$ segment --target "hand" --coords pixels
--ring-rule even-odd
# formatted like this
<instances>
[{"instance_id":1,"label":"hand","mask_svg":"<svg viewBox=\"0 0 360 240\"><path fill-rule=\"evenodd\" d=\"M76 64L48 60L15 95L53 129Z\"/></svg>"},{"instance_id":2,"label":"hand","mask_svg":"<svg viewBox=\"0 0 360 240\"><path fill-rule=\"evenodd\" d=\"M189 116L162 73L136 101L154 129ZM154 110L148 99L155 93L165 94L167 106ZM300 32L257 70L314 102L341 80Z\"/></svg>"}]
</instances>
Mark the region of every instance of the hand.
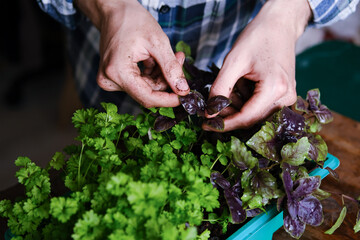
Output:
<instances>
[{"instance_id":1,"label":"hand","mask_svg":"<svg viewBox=\"0 0 360 240\"><path fill-rule=\"evenodd\" d=\"M136 0L97 0L93 1L83 0L77 0L76 4L90 19L101 32L100 43L100 64L97 79L98 85L105 90L110 91L125 91L140 104L148 108L153 107L174 107L180 104L178 95L186 95L190 90L182 71L182 64L185 56L181 53L174 55L168 38L154 18ZM139 62L143 62L144 67L144 71L140 72L138 65ZM172 90L172 93L164 91L169 85Z\"/></svg>"},{"instance_id":2,"label":"hand","mask_svg":"<svg viewBox=\"0 0 360 240\"><path fill-rule=\"evenodd\" d=\"M254 19L244 30L235 43L232 49L225 58L224 63L217 78L212 86L209 97L221 95L231 98L236 105L231 108L226 109L223 114L225 126L224 132L236 129L249 127L260 120L263 120L275 111L284 106L293 104L296 100L295 63L295 44L297 39L303 31L310 16L310 8L306 0L269 0ZM251 97L244 104L234 92L234 88L240 89L240 94L245 81L247 79L254 82L255 88ZM204 124L204 130L215 130Z\"/></svg>"}]
</instances>

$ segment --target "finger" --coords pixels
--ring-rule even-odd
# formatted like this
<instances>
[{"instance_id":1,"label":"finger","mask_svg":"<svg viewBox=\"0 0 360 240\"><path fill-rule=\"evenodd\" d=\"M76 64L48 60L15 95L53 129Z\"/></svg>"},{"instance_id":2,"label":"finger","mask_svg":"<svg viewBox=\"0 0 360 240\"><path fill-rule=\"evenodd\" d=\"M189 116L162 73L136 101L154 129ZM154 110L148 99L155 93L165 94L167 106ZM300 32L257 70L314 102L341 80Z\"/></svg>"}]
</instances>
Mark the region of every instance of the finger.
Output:
<instances>
[{"instance_id":1,"label":"finger","mask_svg":"<svg viewBox=\"0 0 360 240\"><path fill-rule=\"evenodd\" d=\"M183 72L182 67L175 55L172 51L170 46L167 48L163 48L161 52L157 49L152 49L149 51L159 65L162 71L164 77L171 88L176 94L183 96L188 94L190 90L186 80Z\"/></svg>"},{"instance_id":2,"label":"finger","mask_svg":"<svg viewBox=\"0 0 360 240\"><path fill-rule=\"evenodd\" d=\"M245 75L249 72L248 66L244 64L239 64L247 61L242 61L242 59L240 59L234 60L232 56L228 55L225 60L223 65L217 77L212 86L209 94L209 98L219 95L222 95L229 98L230 95L235 85L240 78Z\"/></svg>"},{"instance_id":3,"label":"finger","mask_svg":"<svg viewBox=\"0 0 360 240\"><path fill-rule=\"evenodd\" d=\"M245 101L243 99L241 95L237 92L233 91L230 96L231 104L232 107L237 109L240 110L242 106L243 106Z\"/></svg>"},{"instance_id":4,"label":"finger","mask_svg":"<svg viewBox=\"0 0 360 240\"><path fill-rule=\"evenodd\" d=\"M158 65L157 66L153 58L150 58L146 60L145 59L144 64L145 68L143 77L146 82L150 85L152 89L158 91L162 91L166 90L169 86L162 74L161 70ZM176 60L182 65L180 66L182 66L185 60L185 55L181 52L175 53ZM146 73L150 73L148 77Z\"/></svg>"},{"instance_id":5,"label":"finger","mask_svg":"<svg viewBox=\"0 0 360 240\"><path fill-rule=\"evenodd\" d=\"M233 130L239 128L246 128L250 127L255 124L255 123L264 119L274 112L282 107L281 101L275 97L275 92L273 95L271 89L264 88L259 90L255 89L253 96L244 104L240 111L236 113L225 118L224 121L225 126L224 131L228 131Z\"/></svg>"},{"instance_id":6,"label":"finger","mask_svg":"<svg viewBox=\"0 0 360 240\"><path fill-rule=\"evenodd\" d=\"M132 78L126 80L125 91L136 101L143 106L147 108L156 107L175 107L180 104L178 96L174 93L170 93L162 91L156 91L152 89L150 85L146 82L139 76Z\"/></svg>"},{"instance_id":7,"label":"finger","mask_svg":"<svg viewBox=\"0 0 360 240\"><path fill-rule=\"evenodd\" d=\"M239 110L231 106L229 106L227 107L220 112L219 115L224 118L228 116L232 115L238 112Z\"/></svg>"},{"instance_id":8,"label":"finger","mask_svg":"<svg viewBox=\"0 0 360 240\"><path fill-rule=\"evenodd\" d=\"M177 52L176 51L175 56L180 65L183 66L185 59L185 54L182 52Z\"/></svg>"},{"instance_id":9,"label":"finger","mask_svg":"<svg viewBox=\"0 0 360 240\"><path fill-rule=\"evenodd\" d=\"M165 91L168 87L167 82L160 76L159 76L155 78L144 75L142 77L145 82L153 89L151 90L160 91Z\"/></svg>"},{"instance_id":10,"label":"finger","mask_svg":"<svg viewBox=\"0 0 360 240\"><path fill-rule=\"evenodd\" d=\"M105 72L99 69L97 77L97 83L99 86L101 88L106 91L122 91L122 88L116 83L103 73Z\"/></svg>"}]
</instances>

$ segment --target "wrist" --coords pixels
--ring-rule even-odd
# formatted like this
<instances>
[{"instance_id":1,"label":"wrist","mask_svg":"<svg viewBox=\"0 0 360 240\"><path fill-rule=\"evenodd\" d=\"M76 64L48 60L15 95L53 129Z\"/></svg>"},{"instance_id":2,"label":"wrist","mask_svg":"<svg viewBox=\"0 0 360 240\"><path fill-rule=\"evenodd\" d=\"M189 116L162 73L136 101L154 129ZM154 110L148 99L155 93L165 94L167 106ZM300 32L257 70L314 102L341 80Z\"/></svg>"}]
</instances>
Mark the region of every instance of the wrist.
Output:
<instances>
[{"instance_id":1,"label":"wrist","mask_svg":"<svg viewBox=\"0 0 360 240\"><path fill-rule=\"evenodd\" d=\"M112 12L116 12L120 10L125 8L126 4L131 3L137 3L137 1L135 0L74 0L74 4L79 8L79 10L85 14L99 30L100 30L104 17L109 16L110 16Z\"/></svg>"},{"instance_id":2,"label":"wrist","mask_svg":"<svg viewBox=\"0 0 360 240\"><path fill-rule=\"evenodd\" d=\"M286 26L290 28L289 30L293 31L297 40L304 31L309 21L312 16L312 12L309 4L307 0L268 0L264 6L265 7L269 8L269 10L275 14L276 19L281 23Z\"/></svg>"}]
</instances>

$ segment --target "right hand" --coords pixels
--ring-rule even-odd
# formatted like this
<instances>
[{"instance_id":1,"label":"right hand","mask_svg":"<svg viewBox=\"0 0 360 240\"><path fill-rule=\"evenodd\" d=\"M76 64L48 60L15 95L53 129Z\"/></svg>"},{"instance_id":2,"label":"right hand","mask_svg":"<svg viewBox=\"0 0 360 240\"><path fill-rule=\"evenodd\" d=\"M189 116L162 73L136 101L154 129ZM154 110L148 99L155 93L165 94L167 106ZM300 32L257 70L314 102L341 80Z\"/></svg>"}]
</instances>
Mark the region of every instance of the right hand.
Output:
<instances>
[{"instance_id":1,"label":"right hand","mask_svg":"<svg viewBox=\"0 0 360 240\"><path fill-rule=\"evenodd\" d=\"M154 18L136 0L97 0L93 1L83 0L77 0L76 4L90 19L100 31L100 61L97 82L100 87L108 91L125 91L135 100L140 104L147 108L154 107L174 107L180 104L178 95L182 96L188 94L190 90L182 70L182 64L185 56L181 53L174 54L168 38ZM142 74L137 63L143 62L145 68ZM173 92L164 91L169 85Z\"/></svg>"}]
</instances>

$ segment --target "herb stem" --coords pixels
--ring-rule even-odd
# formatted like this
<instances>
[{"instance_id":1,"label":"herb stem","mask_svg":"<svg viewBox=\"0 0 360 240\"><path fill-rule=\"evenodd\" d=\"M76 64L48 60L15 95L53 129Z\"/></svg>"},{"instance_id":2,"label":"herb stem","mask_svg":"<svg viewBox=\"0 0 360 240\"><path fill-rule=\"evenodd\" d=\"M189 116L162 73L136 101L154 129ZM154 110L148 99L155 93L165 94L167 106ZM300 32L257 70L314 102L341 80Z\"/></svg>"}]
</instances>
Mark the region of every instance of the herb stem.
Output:
<instances>
[{"instance_id":1,"label":"herb stem","mask_svg":"<svg viewBox=\"0 0 360 240\"><path fill-rule=\"evenodd\" d=\"M78 169L78 174L77 179L78 183L78 187L80 190L80 181L81 169L81 165L83 153L84 147L85 146L83 142L83 141L81 142L82 144L79 160Z\"/></svg>"},{"instance_id":2,"label":"herb stem","mask_svg":"<svg viewBox=\"0 0 360 240\"><path fill-rule=\"evenodd\" d=\"M223 154L220 154L213 163L211 167L210 168L211 171L215 165L220 158Z\"/></svg>"},{"instance_id":3,"label":"herb stem","mask_svg":"<svg viewBox=\"0 0 360 240\"><path fill-rule=\"evenodd\" d=\"M231 164L230 162L221 174L222 175L227 171Z\"/></svg>"}]
</instances>

